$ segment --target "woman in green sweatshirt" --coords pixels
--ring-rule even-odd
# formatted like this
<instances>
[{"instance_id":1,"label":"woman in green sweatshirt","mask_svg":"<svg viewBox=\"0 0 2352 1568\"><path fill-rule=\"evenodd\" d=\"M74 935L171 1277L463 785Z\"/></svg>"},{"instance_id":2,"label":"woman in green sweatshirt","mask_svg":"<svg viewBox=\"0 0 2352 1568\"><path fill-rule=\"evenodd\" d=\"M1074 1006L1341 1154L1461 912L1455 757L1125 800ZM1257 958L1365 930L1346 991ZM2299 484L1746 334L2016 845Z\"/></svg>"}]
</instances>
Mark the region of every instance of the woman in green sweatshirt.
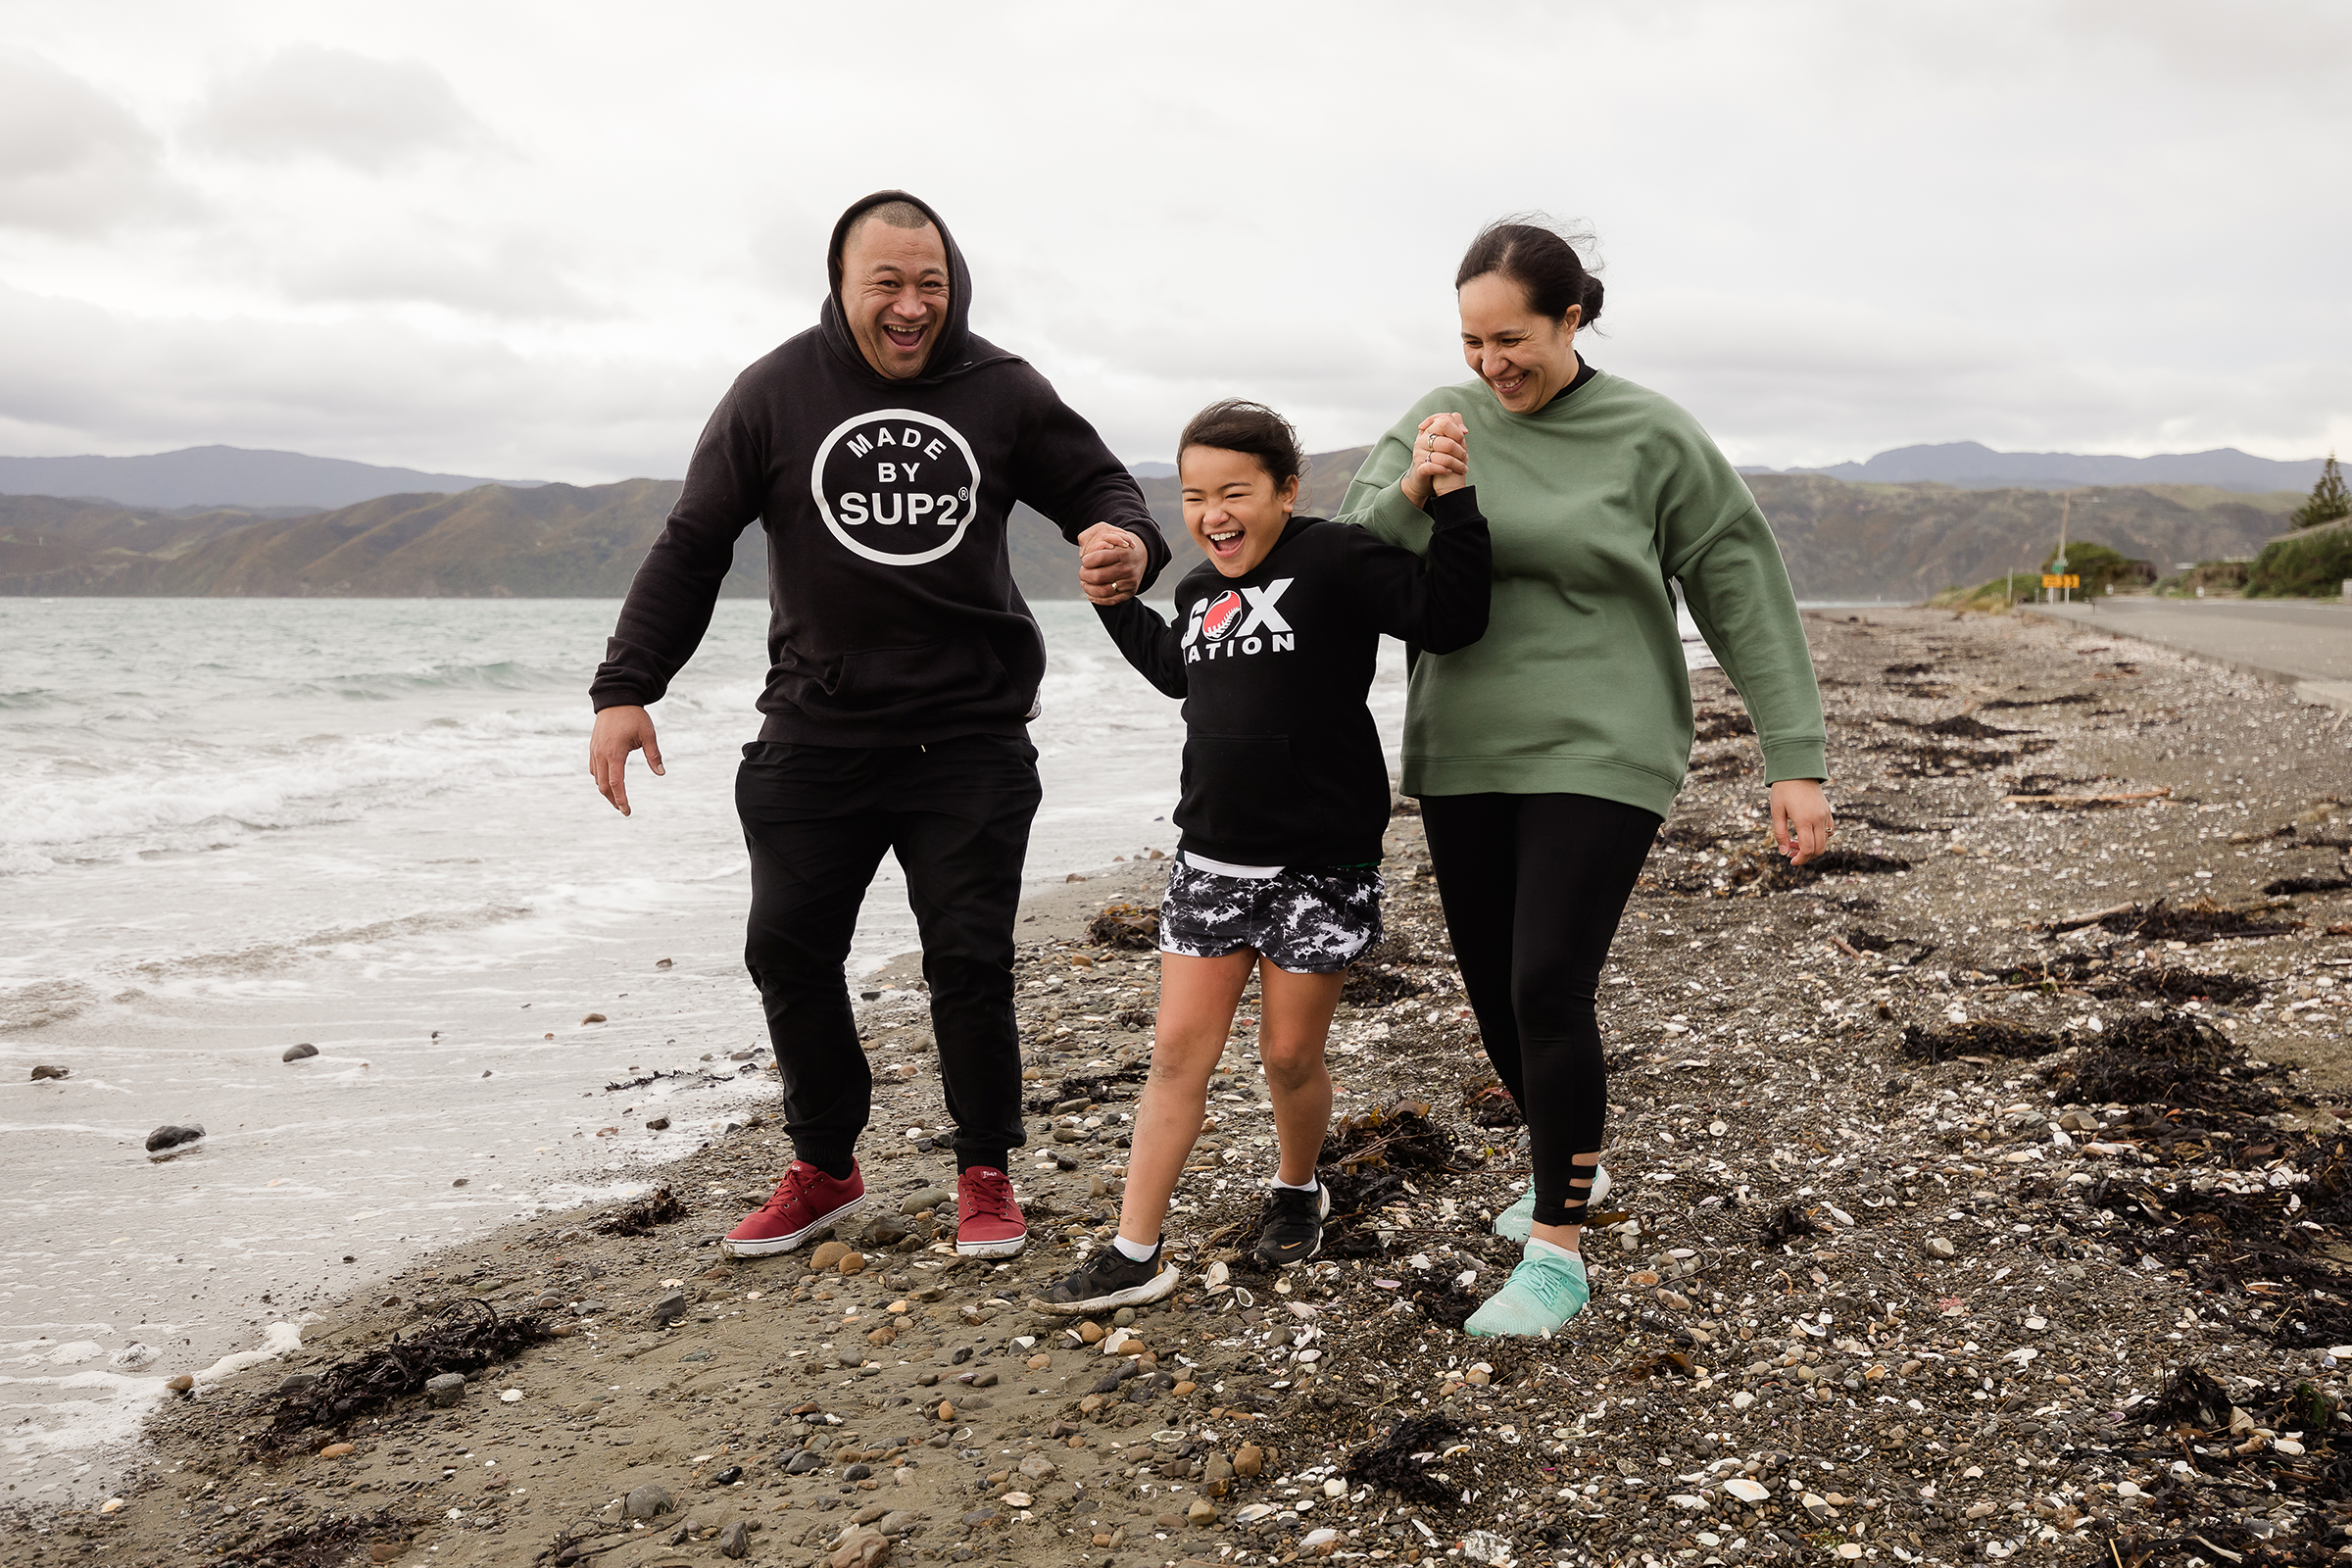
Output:
<instances>
[{"instance_id":1,"label":"woman in green sweatshirt","mask_svg":"<svg viewBox=\"0 0 2352 1568\"><path fill-rule=\"evenodd\" d=\"M1466 650L1415 659L1408 685L1403 792L1419 799L1454 951L1490 1057L1531 1129L1532 1189L1494 1223L1497 1234L1526 1242L1522 1263L1465 1326L1473 1334L1545 1334L1561 1328L1590 1298L1578 1246L1585 1209L1608 1190L1598 1159L1606 1096L1594 998L1610 943L1654 836L1686 775L1693 716L1670 578L1751 713L1763 748L1775 840L1798 863L1821 853L1829 838L1822 710L1802 628L1775 538L1743 482L1694 419L1667 399L1581 361L1573 340L1599 316L1603 293L1568 241L1547 228L1505 220L1481 233L1456 272L1464 356L1477 378L1424 396L1382 439L1353 479L1342 514L1386 541L1426 550L1428 480L1413 474L1419 453L1465 459L1493 535L1494 582L1488 634Z\"/></svg>"}]
</instances>

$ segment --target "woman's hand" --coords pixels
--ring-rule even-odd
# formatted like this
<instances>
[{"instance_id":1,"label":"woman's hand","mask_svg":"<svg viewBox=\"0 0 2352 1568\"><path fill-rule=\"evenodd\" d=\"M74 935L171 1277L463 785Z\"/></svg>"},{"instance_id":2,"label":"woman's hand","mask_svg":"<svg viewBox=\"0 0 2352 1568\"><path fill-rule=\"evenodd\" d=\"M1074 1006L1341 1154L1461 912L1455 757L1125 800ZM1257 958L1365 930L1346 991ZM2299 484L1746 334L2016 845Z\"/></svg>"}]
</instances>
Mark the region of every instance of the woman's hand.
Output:
<instances>
[{"instance_id":1,"label":"woman's hand","mask_svg":"<svg viewBox=\"0 0 2352 1568\"><path fill-rule=\"evenodd\" d=\"M1414 445L1411 464L1400 484L1404 495L1416 508L1425 508L1432 494L1449 493L1467 484L1467 427L1458 413L1432 414L1421 422Z\"/></svg>"},{"instance_id":2,"label":"woman's hand","mask_svg":"<svg viewBox=\"0 0 2352 1568\"><path fill-rule=\"evenodd\" d=\"M1824 853L1834 831L1833 814L1819 781L1799 779L1773 783L1769 793L1769 816L1775 843L1793 864L1800 865Z\"/></svg>"}]
</instances>

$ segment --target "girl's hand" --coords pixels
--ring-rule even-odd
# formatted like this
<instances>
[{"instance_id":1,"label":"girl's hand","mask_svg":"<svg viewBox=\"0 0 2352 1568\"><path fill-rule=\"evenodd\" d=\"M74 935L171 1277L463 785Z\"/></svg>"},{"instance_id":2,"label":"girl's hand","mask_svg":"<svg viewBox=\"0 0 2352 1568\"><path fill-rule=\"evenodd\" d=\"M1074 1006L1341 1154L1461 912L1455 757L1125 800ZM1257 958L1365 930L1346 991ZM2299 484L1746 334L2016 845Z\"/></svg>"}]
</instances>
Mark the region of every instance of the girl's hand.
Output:
<instances>
[{"instance_id":1,"label":"girl's hand","mask_svg":"<svg viewBox=\"0 0 2352 1568\"><path fill-rule=\"evenodd\" d=\"M1467 483L1466 425L1457 413L1440 413L1427 416L1419 426L1409 467L1401 482L1403 494L1416 508L1425 508L1432 494L1449 493Z\"/></svg>"},{"instance_id":2,"label":"girl's hand","mask_svg":"<svg viewBox=\"0 0 2352 1568\"><path fill-rule=\"evenodd\" d=\"M1785 780L1771 785L1769 795L1769 816L1775 843L1793 864L1800 865L1824 853L1834 831L1834 817L1819 780Z\"/></svg>"}]
</instances>

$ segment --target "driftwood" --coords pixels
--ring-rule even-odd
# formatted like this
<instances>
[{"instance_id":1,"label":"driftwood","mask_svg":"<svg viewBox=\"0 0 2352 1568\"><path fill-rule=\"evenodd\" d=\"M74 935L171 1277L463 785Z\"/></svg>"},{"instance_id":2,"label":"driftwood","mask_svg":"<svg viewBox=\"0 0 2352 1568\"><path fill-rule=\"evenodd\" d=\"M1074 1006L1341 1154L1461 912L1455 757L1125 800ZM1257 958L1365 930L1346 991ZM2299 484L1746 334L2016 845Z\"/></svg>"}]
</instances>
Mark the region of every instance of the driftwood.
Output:
<instances>
[{"instance_id":1,"label":"driftwood","mask_svg":"<svg viewBox=\"0 0 2352 1568\"><path fill-rule=\"evenodd\" d=\"M2048 922L2039 929L2055 933L2084 928L2109 918L2133 913L2138 909L2137 904L2130 901L2100 909Z\"/></svg>"},{"instance_id":2,"label":"driftwood","mask_svg":"<svg viewBox=\"0 0 2352 1568\"><path fill-rule=\"evenodd\" d=\"M2173 792L2168 786L2154 790L2087 795L2031 794L2014 794L2003 797L2004 804L2073 808L2129 804L2169 798Z\"/></svg>"}]
</instances>

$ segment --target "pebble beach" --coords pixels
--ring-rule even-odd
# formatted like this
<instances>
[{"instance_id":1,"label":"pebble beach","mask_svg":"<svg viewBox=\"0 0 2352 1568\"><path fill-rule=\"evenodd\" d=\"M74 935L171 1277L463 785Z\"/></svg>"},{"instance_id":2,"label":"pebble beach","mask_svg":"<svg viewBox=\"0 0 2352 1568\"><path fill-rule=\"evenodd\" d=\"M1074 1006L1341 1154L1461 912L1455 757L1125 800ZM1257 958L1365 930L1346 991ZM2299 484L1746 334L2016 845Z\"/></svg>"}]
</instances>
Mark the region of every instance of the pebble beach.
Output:
<instances>
[{"instance_id":1,"label":"pebble beach","mask_svg":"<svg viewBox=\"0 0 2352 1568\"><path fill-rule=\"evenodd\" d=\"M1400 809L1386 846L1388 940L1353 972L1332 1040L1339 1107L1320 1169L1336 1200L1321 1260L1274 1275L1245 1259L1273 1144L1248 998L1168 1231L1185 1284L1160 1306L1085 1321L1043 1314L1028 1299L1110 1236L1157 984L1147 933L1160 862L1124 860L1034 899L1018 931L1030 1143L1013 1160L1032 1242L1010 1262L956 1259L936 1059L915 966L903 958L861 983L860 1030L879 1087L862 1156L868 1206L825 1248L736 1263L715 1243L779 1178L790 1150L756 1104L657 1172L653 1197L514 1220L323 1298L278 1354L238 1367L152 1367L186 1384L148 1420L132 1478L107 1499L0 1517L0 1553L13 1563L876 1564L976 1561L1127 1568L1309 1561L1674 1564L1819 1561L2303 1564L2351 1548L2352 1209L2352 718L2247 675L2034 618L1843 610L1806 615L1829 716L1838 839L1819 865L1792 870L1768 852L1760 757L1727 679L1700 669L1694 768L1630 908L1604 987L1613 1193L1585 1235L1592 1305L1551 1341L1470 1341L1458 1325L1516 1256L1487 1227L1529 1179L1521 1127L1487 1068L1458 987L1417 817ZM612 1088L614 1138L659 1140Z\"/></svg>"}]
</instances>

